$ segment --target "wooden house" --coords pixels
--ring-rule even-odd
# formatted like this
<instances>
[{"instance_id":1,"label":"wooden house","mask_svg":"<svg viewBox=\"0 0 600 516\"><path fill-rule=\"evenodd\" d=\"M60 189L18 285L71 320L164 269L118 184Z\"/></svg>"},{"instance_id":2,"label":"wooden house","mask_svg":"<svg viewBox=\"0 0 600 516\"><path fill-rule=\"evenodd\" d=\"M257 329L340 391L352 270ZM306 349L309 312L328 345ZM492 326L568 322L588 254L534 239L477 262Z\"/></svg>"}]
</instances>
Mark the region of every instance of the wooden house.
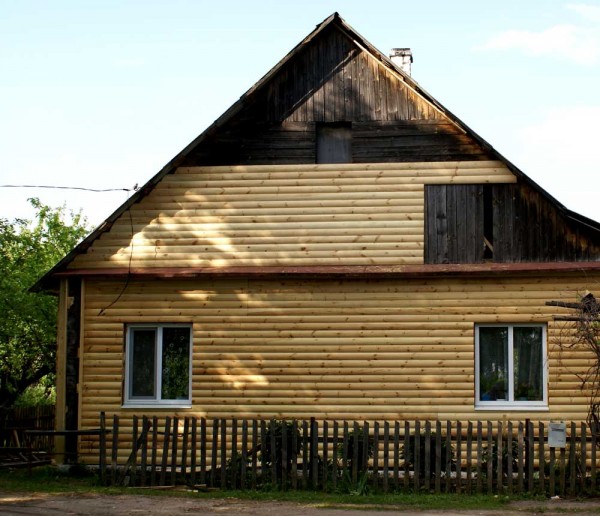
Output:
<instances>
[{"instance_id":1,"label":"wooden house","mask_svg":"<svg viewBox=\"0 0 600 516\"><path fill-rule=\"evenodd\" d=\"M561 352L557 342L570 336L569 324L554 319L568 310L545 304L551 300L576 301L578 293L596 289L600 276L600 224L565 208L432 97L408 75L335 14L326 19L220 117L38 282L38 288L55 289L60 295L58 339L58 426L71 429L97 427L99 414L193 415L207 417L300 418L392 420L415 419L585 419L589 402L575 375L591 363L585 352Z\"/></svg>"}]
</instances>

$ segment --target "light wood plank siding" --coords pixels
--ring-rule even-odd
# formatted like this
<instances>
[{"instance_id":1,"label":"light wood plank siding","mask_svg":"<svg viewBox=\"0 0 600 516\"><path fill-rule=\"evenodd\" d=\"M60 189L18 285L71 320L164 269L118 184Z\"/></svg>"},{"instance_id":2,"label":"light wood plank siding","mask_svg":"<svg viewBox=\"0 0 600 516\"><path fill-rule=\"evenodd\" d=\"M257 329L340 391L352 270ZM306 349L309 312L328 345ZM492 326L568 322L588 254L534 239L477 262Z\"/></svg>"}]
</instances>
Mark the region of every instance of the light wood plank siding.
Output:
<instances>
[{"instance_id":1,"label":"light wood plank siding","mask_svg":"<svg viewBox=\"0 0 600 516\"><path fill-rule=\"evenodd\" d=\"M483 162L450 162L438 163L203 167L180 168L173 174L166 176L151 193L119 218L110 230L95 241L90 249L71 263L69 268L142 267L197 267L293 265L370 265L423 263L424 221L424 184L509 183L516 179L500 161Z\"/></svg>"},{"instance_id":2,"label":"light wood plank siding","mask_svg":"<svg viewBox=\"0 0 600 516\"><path fill-rule=\"evenodd\" d=\"M125 283L86 280L81 419L83 427L96 427L99 410L115 413L192 414L209 417L309 417L347 419L466 419L529 418L537 420L586 418L587 401L575 373L587 370L589 356L578 351L560 353L556 341L569 335L569 323L553 321L553 315L569 313L566 309L544 305L547 300L573 301L579 292L599 286L600 273L575 276L488 278L352 280L234 279L131 281L115 303ZM474 324L496 322L516 323L535 322L548 324L549 411L500 413L474 410ZM124 324L136 322L193 322L193 409L186 410L121 409L124 336Z\"/></svg>"}]
</instances>

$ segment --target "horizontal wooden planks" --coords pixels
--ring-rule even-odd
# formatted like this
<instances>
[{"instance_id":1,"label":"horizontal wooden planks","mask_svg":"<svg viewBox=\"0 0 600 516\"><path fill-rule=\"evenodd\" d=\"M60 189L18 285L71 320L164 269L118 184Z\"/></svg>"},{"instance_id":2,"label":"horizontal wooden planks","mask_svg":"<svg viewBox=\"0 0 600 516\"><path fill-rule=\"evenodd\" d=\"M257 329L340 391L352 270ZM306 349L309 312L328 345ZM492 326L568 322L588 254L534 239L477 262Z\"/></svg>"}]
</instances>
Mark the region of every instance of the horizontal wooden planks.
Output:
<instances>
[{"instance_id":1,"label":"horizontal wooden planks","mask_svg":"<svg viewBox=\"0 0 600 516\"><path fill-rule=\"evenodd\" d=\"M596 273L566 278L556 275L537 277L409 280L403 279L372 280L358 279L198 279L147 281L131 280L116 302L124 283L87 279L83 329L82 424L93 426L99 410L127 414L133 409L121 409L124 325L135 322L184 322L194 324L192 408L177 413L211 417L295 417L392 419L410 417L446 418L451 413L466 420L486 419L495 412L474 410L474 324L488 322L535 322L548 324L549 411L518 413L533 420L552 418L585 419L588 404L576 375L588 366L590 357L580 350L560 351L555 343L572 335L570 324L553 320L553 315L569 313L567 309L545 305L546 300L570 300L600 279ZM164 410L146 412L164 415Z\"/></svg>"},{"instance_id":2,"label":"horizontal wooden planks","mask_svg":"<svg viewBox=\"0 0 600 516\"><path fill-rule=\"evenodd\" d=\"M343 165L184 167L165 177L151 193L119 218L88 250L73 261L69 268L130 267L138 268L303 265L367 265L423 263L424 227L424 185L442 183L475 184L515 181L514 177L500 161L456 162Z\"/></svg>"}]
</instances>

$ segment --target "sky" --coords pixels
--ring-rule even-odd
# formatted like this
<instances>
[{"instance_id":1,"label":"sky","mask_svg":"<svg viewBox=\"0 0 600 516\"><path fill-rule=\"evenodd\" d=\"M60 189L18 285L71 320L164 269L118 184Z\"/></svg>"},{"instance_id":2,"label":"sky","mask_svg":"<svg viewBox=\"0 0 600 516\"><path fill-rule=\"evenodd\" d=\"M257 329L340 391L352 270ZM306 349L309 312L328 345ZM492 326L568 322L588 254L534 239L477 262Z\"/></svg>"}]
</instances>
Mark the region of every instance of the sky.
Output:
<instances>
[{"instance_id":1,"label":"sky","mask_svg":"<svg viewBox=\"0 0 600 516\"><path fill-rule=\"evenodd\" d=\"M83 212L92 226L98 225L126 200L135 184L142 185L219 116L326 17L336 11L361 35L384 53L395 47L411 47L414 58L412 76L422 87L566 207L600 221L600 130L600 1L575 2L548 0L368 0L243 1L239 0L100 1L90 0L0 0L0 219L31 218L34 213L26 199L37 196L43 203ZM3 185L40 185L122 190L107 193L31 188L7 188Z\"/></svg>"}]
</instances>

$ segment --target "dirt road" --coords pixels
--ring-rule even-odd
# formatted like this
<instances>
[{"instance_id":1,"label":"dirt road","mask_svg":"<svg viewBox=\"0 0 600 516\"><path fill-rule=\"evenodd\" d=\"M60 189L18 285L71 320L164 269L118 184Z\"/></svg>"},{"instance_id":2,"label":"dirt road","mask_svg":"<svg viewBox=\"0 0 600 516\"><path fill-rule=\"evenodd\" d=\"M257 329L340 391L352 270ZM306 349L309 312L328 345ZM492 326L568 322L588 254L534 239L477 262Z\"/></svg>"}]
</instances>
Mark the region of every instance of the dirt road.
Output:
<instances>
[{"instance_id":1,"label":"dirt road","mask_svg":"<svg viewBox=\"0 0 600 516\"><path fill-rule=\"evenodd\" d=\"M262 501L231 499L214 499L164 496L77 494L69 495L59 494L4 493L0 490L0 514L20 516L25 515L63 516L80 515L92 516L115 515L175 515L193 513L200 515L228 515L232 514L264 516L275 515L295 516L299 515L316 516L351 516L362 514L377 516L384 514L442 514L449 516L456 514L480 514L500 516L510 513L534 514L538 513L564 515L565 513L596 514L600 513L600 500L572 501L567 500L529 501L513 502L501 511L417 511L411 508L404 509L395 507L389 510L372 508L357 509L354 505L352 510L341 508L324 508L317 505L271 501Z\"/></svg>"}]
</instances>

